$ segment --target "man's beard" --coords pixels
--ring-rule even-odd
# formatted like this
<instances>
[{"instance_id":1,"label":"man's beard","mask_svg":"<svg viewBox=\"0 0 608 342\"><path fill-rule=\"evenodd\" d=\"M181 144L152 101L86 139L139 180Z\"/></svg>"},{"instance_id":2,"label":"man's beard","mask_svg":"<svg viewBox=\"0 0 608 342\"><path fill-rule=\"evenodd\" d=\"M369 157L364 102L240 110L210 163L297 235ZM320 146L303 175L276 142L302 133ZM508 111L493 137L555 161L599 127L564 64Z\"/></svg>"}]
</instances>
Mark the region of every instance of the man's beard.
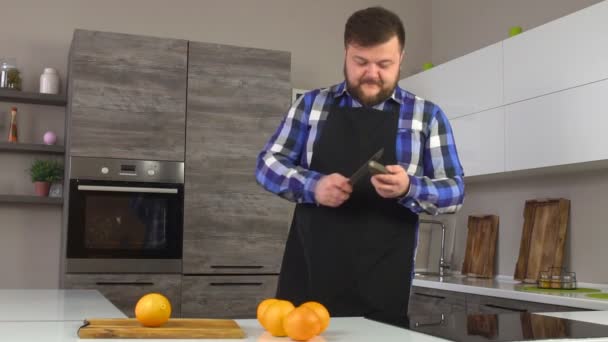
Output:
<instances>
[{"instance_id":1,"label":"man's beard","mask_svg":"<svg viewBox=\"0 0 608 342\"><path fill-rule=\"evenodd\" d=\"M344 68L344 75L348 92L360 103L364 106L371 107L376 105L384 101L390 97L393 93L397 85L397 81L385 88L385 83L383 80L379 79L376 80L367 78L360 79L358 85L354 85L349 81L348 76L346 72L346 68ZM363 91L361 86L366 83L375 84L380 87L380 91L376 95L372 96L366 96ZM398 80L399 76L394 79Z\"/></svg>"}]
</instances>

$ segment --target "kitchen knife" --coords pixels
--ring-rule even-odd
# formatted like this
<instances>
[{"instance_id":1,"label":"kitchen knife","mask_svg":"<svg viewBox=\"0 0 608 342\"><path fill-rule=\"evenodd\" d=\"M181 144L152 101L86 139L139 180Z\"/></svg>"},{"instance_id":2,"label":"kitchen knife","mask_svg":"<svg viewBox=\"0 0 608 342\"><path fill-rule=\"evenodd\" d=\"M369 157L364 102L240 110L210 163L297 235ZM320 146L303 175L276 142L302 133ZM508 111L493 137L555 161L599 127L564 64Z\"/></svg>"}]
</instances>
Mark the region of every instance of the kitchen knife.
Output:
<instances>
[{"instance_id":1,"label":"kitchen knife","mask_svg":"<svg viewBox=\"0 0 608 342\"><path fill-rule=\"evenodd\" d=\"M367 175L369 171L369 167L368 165L370 161L377 161L382 157L384 148L382 148L373 154L369 160L365 162L362 166L353 173L350 178L349 181L351 185L354 185L362 179Z\"/></svg>"}]
</instances>

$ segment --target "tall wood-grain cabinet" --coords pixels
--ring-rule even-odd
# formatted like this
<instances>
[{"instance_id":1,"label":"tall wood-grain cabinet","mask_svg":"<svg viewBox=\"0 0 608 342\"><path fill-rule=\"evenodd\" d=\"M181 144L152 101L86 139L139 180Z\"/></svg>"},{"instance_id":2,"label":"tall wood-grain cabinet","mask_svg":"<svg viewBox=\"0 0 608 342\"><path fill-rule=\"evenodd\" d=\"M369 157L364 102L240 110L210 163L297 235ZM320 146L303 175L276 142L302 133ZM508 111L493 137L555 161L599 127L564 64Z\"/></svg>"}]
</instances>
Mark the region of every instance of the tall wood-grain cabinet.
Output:
<instances>
[{"instance_id":1,"label":"tall wood-grain cabinet","mask_svg":"<svg viewBox=\"0 0 608 342\"><path fill-rule=\"evenodd\" d=\"M69 59L70 121L69 134L70 152L72 156L119 158L132 159L183 161L185 148L185 126L187 74L187 41L126 34L81 30L75 30Z\"/></svg>"},{"instance_id":2,"label":"tall wood-grain cabinet","mask_svg":"<svg viewBox=\"0 0 608 342\"><path fill-rule=\"evenodd\" d=\"M70 156L155 160L184 161L185 149L185 127L187 72L187 41L117 33L81 30L75 30L69 58L68 132L67 137ZM180 317L181 274L131 274L91 273L87 274L65 274L63 287L97 289L127 315L133 316L133 309L140 296L149 292L160 292L168 296L173 304L173 316Z\"/></svg>"},{"instance_id":3,"label":"tall wood-grain cabinet","mask_svg":"<svg viewBox=\"0 0 608 342\"><path fill-rule=\"evenodd\" d=\"M188 64L188 96L187 105L184 236L182 311L183 317L225 317L240 318L255 317L256 306L262 298L274 296L286 237L291 206L288 202L268 193L256 184L254 174L256 158L263 146L278 126L290 104L290 53L286 52L203 43L190 42Z\"/></svg>"}]
</instances>

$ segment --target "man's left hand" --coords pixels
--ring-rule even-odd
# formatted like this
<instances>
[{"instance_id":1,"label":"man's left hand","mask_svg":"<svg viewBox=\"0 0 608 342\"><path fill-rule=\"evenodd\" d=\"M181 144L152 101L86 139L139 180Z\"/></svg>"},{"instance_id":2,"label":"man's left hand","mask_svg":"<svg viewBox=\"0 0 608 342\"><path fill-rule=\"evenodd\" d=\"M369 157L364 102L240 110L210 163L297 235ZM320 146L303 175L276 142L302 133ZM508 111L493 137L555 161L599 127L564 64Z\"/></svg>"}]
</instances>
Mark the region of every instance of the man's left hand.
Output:
<instances>
[{"instance_id":1,"label":"man's left hand","mask_svg":"<svg viewBox=\"0 0 608 342\"><path fill-rule=\"evenodd\" d=\"M387 174L378 174L371 177L371 182L379 195L384 198L395 198L403 196L409 191L410 181L409 177L404 168L399 165L387 165L386 169L391 173Z\"/></svg>"}]
</instances>

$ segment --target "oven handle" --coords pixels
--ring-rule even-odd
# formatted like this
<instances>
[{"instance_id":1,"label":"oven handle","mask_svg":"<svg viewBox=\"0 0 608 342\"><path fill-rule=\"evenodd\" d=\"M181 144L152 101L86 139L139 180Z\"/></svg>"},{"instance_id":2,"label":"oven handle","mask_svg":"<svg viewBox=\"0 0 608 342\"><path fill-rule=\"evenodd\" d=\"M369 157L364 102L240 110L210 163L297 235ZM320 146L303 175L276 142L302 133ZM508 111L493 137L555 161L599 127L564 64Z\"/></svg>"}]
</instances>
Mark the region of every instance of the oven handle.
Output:
<instances>
[{"instance_id":1,"label":"oven handle","mask_svg":"<svg viewBox=\"0 0 608 342\"><path fill-rule=\"evenodd\" d=\"M140 187L131 187L109 186L105 186L83 185L78 185L78 190L96 191L115 192L128 192L151 193L174 194L178 194L178 189L174 188L162 188Z\"/></svg>"}]
</instances>

